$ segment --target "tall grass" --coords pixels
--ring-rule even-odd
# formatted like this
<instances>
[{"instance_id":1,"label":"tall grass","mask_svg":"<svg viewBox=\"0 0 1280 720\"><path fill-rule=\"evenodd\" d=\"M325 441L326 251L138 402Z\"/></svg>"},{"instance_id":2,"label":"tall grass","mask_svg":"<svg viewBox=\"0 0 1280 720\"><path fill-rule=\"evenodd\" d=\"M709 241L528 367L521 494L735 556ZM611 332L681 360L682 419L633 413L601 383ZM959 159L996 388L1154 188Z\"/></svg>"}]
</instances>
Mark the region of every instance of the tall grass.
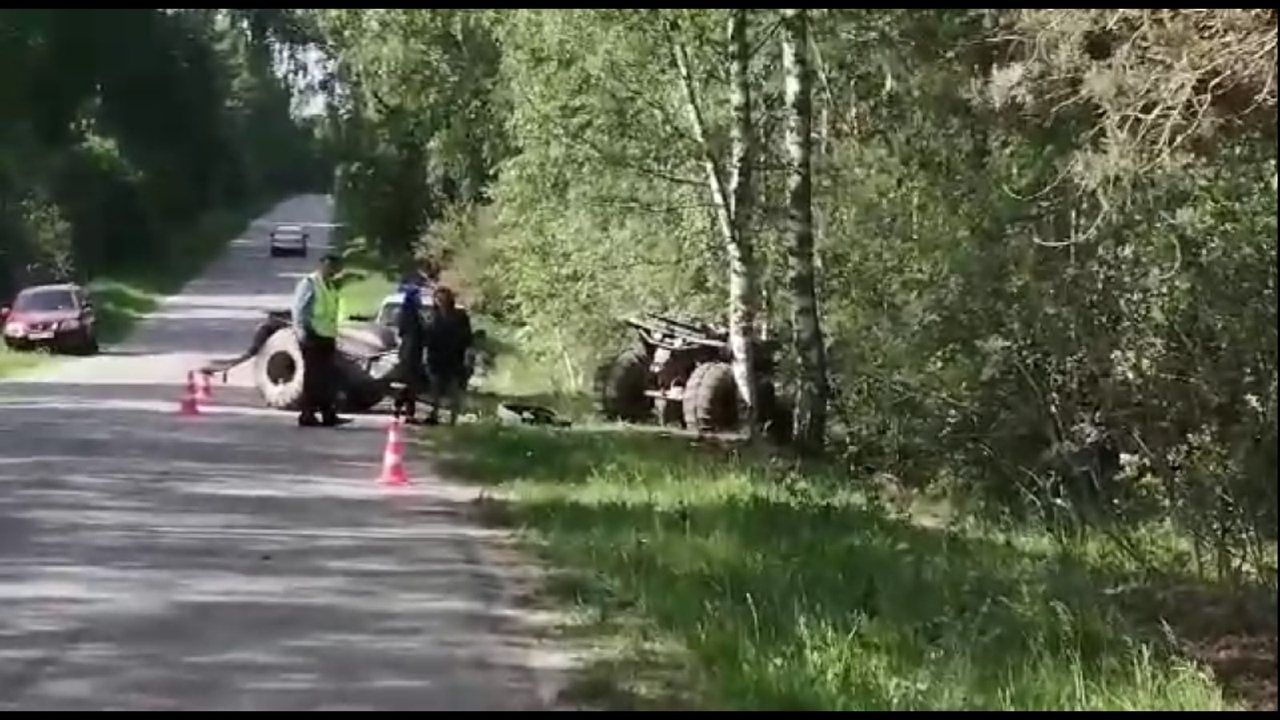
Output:
<instances>
[{"instance_id":1,"label":"tall grass","mask_svg":"<svg viewBox=\"0 0 1280 720\"><path fill-rule=\"evenodd\" d=\"M1078 558L1057 553L1046 539L970 529L926 527L867 508L845 478L802 477L723 449L713 453L688 447L689 441L616 431L550 431L482 426L431 429L425 441L459 473L496 486L490 517L523 530L554 566L570 571L552 591L575 609L596 644L610 644L617 651L596 661L577 689L585 697L608 707L749 710L1202 710L1228 707L1212 680L1156 638L1141 635L1108 600L1105 591L1121 579Z\"/></svg>"}]
</instances>

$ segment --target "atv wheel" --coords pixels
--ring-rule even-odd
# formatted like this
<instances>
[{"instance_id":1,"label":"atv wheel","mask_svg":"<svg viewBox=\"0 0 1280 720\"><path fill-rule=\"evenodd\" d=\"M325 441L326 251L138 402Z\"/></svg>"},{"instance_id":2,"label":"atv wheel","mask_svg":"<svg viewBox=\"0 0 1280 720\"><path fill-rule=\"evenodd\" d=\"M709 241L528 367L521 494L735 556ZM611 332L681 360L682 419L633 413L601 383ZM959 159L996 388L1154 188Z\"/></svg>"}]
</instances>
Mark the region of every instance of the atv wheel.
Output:
<instances>
[{"instance_id":1,"label":"atv wheel","mask_svg":"<svg viewBox=\"0 0 1280 720\"><path fill-rule=\"evenodd\" d=\"M723 362L709 362L697 365L686 382L683 401L683 412L686 429L702 432L719 432L734 429L738 423L739 414L737 389L730 365Z\"/></svg>"},{"instance_id":2,"label":"atv wheel","mask_svg":"<svg viewBox=\"0 0 1280 720\"><path fill-rule=\"evenodd\" d=\"M270 336L257 354L254 367L255 385L267 406L274 409L297 410L302 394L304 369L300 344L291 328L281 328Z\"/></svg>"},{"instance_id":3,"label":"atv wheel","mask_svg":"<svg viewBox=\"0 0 1280 720\"><path fill-rule=\"evenodd\" d=\"M597 376L599 410L605 419L633 422L642 422L652 418L652 400L645 394L648 384L648 355L640 349L633 348L622 352L611 362L605 364L599 370Z\"/></svg>"}]
</instances>

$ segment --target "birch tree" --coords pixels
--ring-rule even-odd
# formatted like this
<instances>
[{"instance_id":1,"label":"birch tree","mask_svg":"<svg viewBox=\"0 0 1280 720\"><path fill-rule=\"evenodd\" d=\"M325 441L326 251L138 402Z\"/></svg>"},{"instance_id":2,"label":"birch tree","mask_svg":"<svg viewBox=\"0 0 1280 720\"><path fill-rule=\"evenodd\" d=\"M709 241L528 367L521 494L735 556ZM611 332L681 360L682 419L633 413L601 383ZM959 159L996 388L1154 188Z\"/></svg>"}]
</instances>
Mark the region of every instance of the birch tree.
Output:
<instances>
[{"instance_id":1,"label":"birch tree","mask_svg":"<svg viewBox=\"0 0 1280 720\"><path fill-rule=\"evenodd\" d=\"M807 10L784 10L782 54L787 112L785 136L788 153L788 182L789 282L792 304L792 322L793 344L800 368L794 416L794 436L798 447L809 450L820 448L825 436L828 383L824 341L815 288L815 259L812 196L812 70L810 65Z\"/></svg>"},{"instance_id":2,"label":"birch tree","mask_svg":"<svg viewBox=\"0 0 1280 720\"><path fill-rule=\"evenodd\" d=\"M706 115L696 88L686 46L672 32L674 56L690 122L702 150L703 163L723 242L728 266L729 341L733 362L733 372L742 405L746 411L745 424L753 436L756 429L756 379L754 350L758 309L758 274L752 230L752 217L755 201L752 167L755 157L753 145L754 127L749 72L752 53L748 37L749 23L747 9L738 9L731 12L728 31L731 59L731 160L727 173L721 171L708 137Z\"/></svg>"}]
</instances>

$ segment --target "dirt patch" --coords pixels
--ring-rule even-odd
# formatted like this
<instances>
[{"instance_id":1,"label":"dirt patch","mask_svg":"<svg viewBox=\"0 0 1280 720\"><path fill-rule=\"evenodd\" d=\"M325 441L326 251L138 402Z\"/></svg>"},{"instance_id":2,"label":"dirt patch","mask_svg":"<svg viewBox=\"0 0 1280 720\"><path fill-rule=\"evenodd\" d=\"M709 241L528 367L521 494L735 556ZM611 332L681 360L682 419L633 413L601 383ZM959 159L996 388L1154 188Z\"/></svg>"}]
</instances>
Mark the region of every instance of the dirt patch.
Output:
<instances>
[{"instance_id":1,"label":"dirt patch","mask_svg":"<svg viewBox=\"0 0 1280 720\"><path fill-rule=\"evenodd\" d=\"M1126 600L1126 606L1144 625L1156 627L1188 656L1211 670L1229 698L1242 702L1251 710L1277 711L1277 627L1276 600L1273 592L1255 588L1236 588L1179 584L1165 581L1132 593Z\"/></svg>"}]
</instances>

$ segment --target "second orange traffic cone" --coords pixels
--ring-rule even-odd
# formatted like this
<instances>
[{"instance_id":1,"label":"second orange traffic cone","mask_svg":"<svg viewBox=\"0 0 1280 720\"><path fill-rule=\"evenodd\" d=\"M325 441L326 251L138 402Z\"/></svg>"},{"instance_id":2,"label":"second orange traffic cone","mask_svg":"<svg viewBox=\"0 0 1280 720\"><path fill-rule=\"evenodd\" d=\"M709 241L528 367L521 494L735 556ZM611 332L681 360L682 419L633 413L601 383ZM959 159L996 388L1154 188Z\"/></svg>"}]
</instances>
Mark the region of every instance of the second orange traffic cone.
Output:
<instances>
[{"instance_id":1,"label":"second orange traffic cone","mask_svg":"<svg viewBox=\"0 0 1280 720\"><path fill-rule=\"evenodd\" d=\"M393 486L402 486L410 484L404 467L403 448L401 433L401 422L398 417L389 422L387 439L383 457L381 476L378 481L382 484Z\"/></svg>"},{"instance_id":2,"label":"second orange traffic cone","mask_svg":"<svg viewBox=\"0 0 1280 720\"><path fill-rule=\"evenodd\" d=\"M198 398L197 389L193 372L189 372L187 378L187 382L179 406L178 415L199 415Z\"/></svg>"}]
</instances>

